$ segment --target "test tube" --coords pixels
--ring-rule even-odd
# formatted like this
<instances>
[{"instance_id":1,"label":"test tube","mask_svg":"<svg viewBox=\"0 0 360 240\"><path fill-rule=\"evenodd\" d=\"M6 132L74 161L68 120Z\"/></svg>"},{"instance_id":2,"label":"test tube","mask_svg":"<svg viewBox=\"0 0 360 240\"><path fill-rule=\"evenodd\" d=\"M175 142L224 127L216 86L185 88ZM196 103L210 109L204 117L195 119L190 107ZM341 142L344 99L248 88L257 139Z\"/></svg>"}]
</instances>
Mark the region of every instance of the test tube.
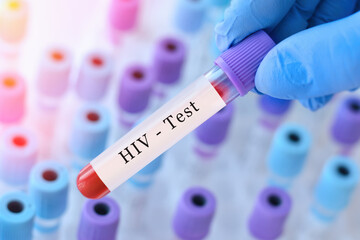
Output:
<instances>
[{"instance_id":1,"label":"test tube","mask_svg":"<svg viewBox=\"0 0 360 240\"><path fill-rule=\"evenodd\" d=\"M227 106L222 109L213 116L203 123L194 131L196 142L193 147L193 149L197 156L204 160L208 160L215 157L219 154L220 149L226 140L230 129L231 124L234 114L234 107L232 104L228 104Z\"/></svg>"},{"instance_id":2,"label":"test tube","mask_svg":"<svg viewBox=\"0 0 360 240\"><path fill-rule=\"evenodd\" d=\"M297 124L288 123L281 126L277 131L274 137L267 160L267 163L270 174L269 181L270 184L286 189L290 188L295 178L301 173L307 158L311 144L311 136L307 129L302 126Z\"/></svg>"},{"instance_id":3,"label":"test tube","mask_svg":"<svg viewBox=\"0 0 360 240\"><path fill-rule=\"evenodd\" d=\"M134 64L127 67L121 78L117 99L118 117L118 121L120 128L118 131L117 138L125 133L134 126L134 125L142 116L148 108L153 84L154 83L151 72L149 68L143 65L139 64Z\"/></svg>"},{"instance_id":4,"label":"test tube","mask_svg":"<svg viewBox=\"0 0 360 240\"><path fill-rule=\"evenodd\" d=\"M207 5L205 0L200 0L196 1L190 0L177 0L177 6L175 10L174 19L175 27L181 31L185 33L194 33L199 32L204 25L206 14Z\"/></svg>"},{"instance_id":5,"label":"test tube","mask_svg":"<svg viewBox=\"0 0 360 240\"><path fill-rule=\"evenodd\" d=\"M32 240L32 234L34 221L35 211L35 207L33 203L29 197L25 193L21 192L10 192L1 196L0 201L0 239L13 240Z\"/></svg>"},{"instance_id":6,"label":"test tube","mask_svg":"<svg viewBox=\"0 0 360 240\"><path fill-rule=\"evenodd\" d=\"M26 88L24 80L21 76L15 73L9 72L8 73L4 73L0 75L0 124L3 125L3 128L8 125L20 123L23 119L25 114L25 108Z\"/></svg>"},{"instance_id":7,"label":"test tube","mask_svg":"<svg viewBox=\"0 0 360 240\"><path fill-rule=\"evenodd\" d=\"M118 141L97 157L79 173L77 181L78 188L83 195L90 198L99 198L107 194L124 182L154 159L164 152L189 133L233 100L239 95L243 96L254 87L254 76L261 61L268 51L274 46L273 42L262 30L250 36L234 47L225 52L215 61L217 65L184 90Z\"/></svg>"},{"instance_id":8,"label":"test tube","mask_svg":"<svg viewBox=\"0 0 360 240\"><path fill-rule=\"evenodd\" d=\"M116 238L119 223L120 219L120 209L117 203L112 198L106 197L98 200L87 200L83 207L82 213L77 236L77 240L115 240Z\"/></svg>"},{"instance_id":9,"label":"test tube","mask_svg":"<svg viewBox=\"0 0 360 240\"><path fill-rule=\"evenodd\" d=\"M171 95L172 90L178 85L182 75L184 63L185 62L187 53L185 45L179 38L167 36L160 39L157 43L155 47L155 52L153 57L153 61L151 70L153 78L156 81L154 89L154 93L157 98L160 102L164 100L167 96ZM155 103L155 106L158 107L158 103Z\"/></svg>"},{"instance_id":10,"label":"test tube","mask_svg":"<svg viewBox=\"0 0 360 240\"><path fill-rule=\"evenodd\" d=\"M161 212L157 211L158 209L165 208L166 205L159 206L156 204L163 204L161 200L154 205L150 206L151 202L149 201L154 198L159 199L159 193L162 199L166 199L165 192L154 191L154 185L156 181L156 178L162 165L163 155L161 155L132 177L127 182L123 187L114 192L114 196L120 203L123 209L122 213L123 219L127 220L123 222L122 231L123 238L130 238L143 237L147 234L156 230L149 228L151 222L155 222ZM141 232L137 231L142 228Z\"/></svg>"},{"instance_id":11,"label":"test tube","mask_svg":"<svg viewBox=\"0 0 360 240\"><path fill-rule=\"evenodd\" d=\"M251 214L248 220L248 230L251 236L249 237L245 237L242 239L274 240L280 238L284 231L286 221L291 210L292 202L290 196L283 190L279 188L273 187L268 187L263 189L259 195Z\"/></svg>"},{"instance_id":12,"label":"test tube","mask_svg":"<svg viewBox=\"0 0 360 240\"><path fill-rule=\"evenodd\" d=\"M116 45L121 41L121 37L126 33L131 31L131 30L135 29L138 23L139 14L140 0L132 0L128 1L124 0L112 0L110 4L108 16L109 22L109 37L111 42Z\"/></svg>"},{"instance_id":13,"label":"test tube","mask_svg":"<svg viewBox=\"0 0 360 240\"><path fill-rule=\"evenodd\" d=\"M0 177L3 183L3 190L15 188L25 190L28 182L30 172L32 167L37 160L38 152L38 145L35 134L31 131L22 127L16 127L14 126L6 130L1 137L0 144Z\"/></svg>"},{"instance_id":14,"label":"test tube","mask_svg":"<svg viewBox=\"0 0 360 240\"><path fill-rule=\"evenodd\" d=\"M271 144L271 141L277 128L285 118L291 107L291 101L287 100L278 99L265 95L261 95L258 99L258 105L260 110L260 114L257 120L257 124L250 130L249 137L246 142L243 155L243 160L241 163L246 170L244 178L250 180L246 184L248 187L249 192L254 194L261 189L260 188L265 180L266 172L267 174L266 163L267 153ZM252 176L255 174L259 176L256 181L252 181Z\"/></svg>"},{"instance_id":15,"label":"test tube","mask_svg":"<svg viewBox=\"0 0 360 240\"><path fill-rule=\"evenodd\" d=\"M340 221L336 225L332 224L339 218L341 213L347 208L353 196L354 191L359 182L359 169L357 164L353 160L343 156L335 156L326 163L320 176L315 188L313 202L311 206L311 213L303 222L305 223L298 229L301 230L301 235L300 239L324 239L334 235L343 225Z\"/></svg>"},{"instance_id":16,"label":"test tube","mask_svg":"<svg viewBox=\"0 0 360 240\"><path fill-rule=\"evenodd\" d=\"M26 32L27 28L28 16L28 6L26 1L20 0L5 0L0 2L0 38L2 41L3 49L8 56L11 55L17 54L18 44L24 39Z\"/></svg>"},{"instance_id":17,"label":"test tube","mask_svg":"<svg viewBox=\"0 0 360 240\"><path fill-rule=\"evenodd\" d=\"M100 105L96 104L84 104L78 111L74 117L71 132L70 137L68 141L68 148L72 156L72 163L73 169L77 172L86 165L88 164L91 159L95 157L99 154L105 149L110 127L110 115L107 109Z\"/></svg>"},{"instance_id":18,"label":"test tube","mask_svg":"<svg viewBox=\"0 0 360 240\"><path fill-rule=\"evenodd\" d=\"M358 185L360 175L358 165L351 159L341 156L336 156L329 160L324 167L321 175L315 188L314 198L314 202L312 206L312 211L315 216L321 220L326 221L333 221L348 205L356 186Z\"/></svg>"},{"instance_id":19,"label":"test tube","mask_svg":"<svg viewBox=\"0 0 360 240\"><path fill-rule=\"evenodd\" d=\"M59 229L62 215L63 215L67 207L67 203L69 178L67 169L63 165L53 161L44 161L36 164L31 171L29 186L29 194L34 203L36 211L35 224L35 235L37 239L43 239L54 240L59 239Z\"/></svg>"},{"instance_id":20,"label":"test tube","mask_svg":"<svg viewBox=\"0 0 360 240\"><path fill-rule=\"evenodd\" d=\"M79 71L79 75L75 87L77 95L79 98L85 101L98 101L104 98L107 92L112 74L113 68L113 61L111 57L107 52L100 50L93 50L86 55L83 60Z\"/></svg>"},{"instance_id":21,"label":"test tube","mask_svg":"<svg viewBox=\"0 0 360 240\"><path fill-rule=\"evenodd\" d=\"M216 201L215 197L211 192L204 188L198 187L192 187L185 192L179 201L173 219L173 230L176 237L175 239L188 240L192 240L194 239L199 240L204 239L210 234L211 230L211 224L213 220L215 214L216 208Z\"/></svg>"},{"instance_id":22,"label":"test tube","mask_svg":"<svg viewBox=\"0 0 360 240\"><path fill-rule=\"evenodd\" d=\"M55 128L59 114L61 104L68 89L72 58L69 50L62 46L52 46L45 50L45 51L41 58L36 78L37 94L36 94L38 106L36 115L34 122L37 127L38 137L39 135L40 154L41 158L47 159L50 158L53 152L53 146L55 135Z\"/></svg>"},{"instance_id":23,"label":"test tube","mask_svg":"<svg viewBox=\"0 0 360 240\"><path fill-rule=\"evenodd\" d=\"M335 146L334 148L337 149L335 154L347 155L351 155L354 147L358 142L360 138L360 97L353 95L351 95L342 100L336 112L331 128L331 136Z\"/></svg>"},{"instance_id":24,"label":"test tube","mask_svg":"<svg viewBox=\"0 0 360 240\"><path fill-rule=\"evenodd\" d=\"M41 57L40 63L38 68L36 80L37 90L37 100L39 105L41 109L51 111L59 108L59 106L68 89L69 85L69 77L71 69L72 59L71 53L66 47L62 46L52 46L47 48Z\"/></svg>"},{"instance_id":25,"label":"test tube","mask_svg":"<svg viewBox=\"0 0 360 240\"><path fill-rule=\"evenodd\" d=\"M176 191L183 191L194 184L201 186L220 190L217 193L226 191L227 187L225 186L217 187L223 184L223 181L217 178L220 174L220 172L224 174L228 160L231 160L231 154L223 148L228 135L231 123L234 113L234 108L233 104L229 104L210 118L196 129L194 131L194 141L191 141L191 150L184 153L185 145L183 148L175 149L179 151L173 154L175 159L171 159L174 165L174 170L179 170L178 176L173 180L176 187L171 190ZM224 152L219 151L224 150Z\"/></svg>"}]
</instances>

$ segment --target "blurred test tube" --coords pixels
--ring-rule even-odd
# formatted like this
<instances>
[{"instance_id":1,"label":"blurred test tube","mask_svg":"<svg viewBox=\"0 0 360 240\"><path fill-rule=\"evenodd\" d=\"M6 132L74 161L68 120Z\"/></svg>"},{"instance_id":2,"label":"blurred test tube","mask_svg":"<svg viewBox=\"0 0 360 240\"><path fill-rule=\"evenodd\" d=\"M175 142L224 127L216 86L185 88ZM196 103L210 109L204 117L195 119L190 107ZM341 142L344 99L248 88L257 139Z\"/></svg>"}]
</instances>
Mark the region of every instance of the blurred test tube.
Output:
<instances>
[{"instance_id":1,"label":"blurred test tube","mask_svg":"<svg viewBox=\"0 0 360 240\"><path fill-rule=\"evenodd\" d=\"M10 192L1 196L0 201L0 239L13 240L32 240L32 234L34 222L35 212L35 207L33 203L29 197L23 192Z\"/></svg>"}]
</instances>

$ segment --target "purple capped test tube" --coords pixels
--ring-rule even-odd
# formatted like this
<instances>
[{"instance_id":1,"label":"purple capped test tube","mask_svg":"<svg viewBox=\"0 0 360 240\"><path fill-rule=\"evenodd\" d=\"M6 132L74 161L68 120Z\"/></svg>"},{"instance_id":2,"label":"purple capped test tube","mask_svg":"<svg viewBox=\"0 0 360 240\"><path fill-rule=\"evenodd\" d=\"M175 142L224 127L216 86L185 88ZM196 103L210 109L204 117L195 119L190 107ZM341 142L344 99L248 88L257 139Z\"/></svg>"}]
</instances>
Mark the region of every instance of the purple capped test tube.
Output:
<instances>
[{"instance_id":1,"label":"purple capped test tube","mask_svg":"<svg viewBox=\"0 0 360 240\"><path fill-rule=\"evenodd\" d=\"M86 101L98 101L104 98L105 94L106 95L112 74L113 66L113 60L111 56L107 52L100 50L96 50L89 52L84 58L80 70L76 85L76 91L78 96L82 99Z\"/></svg>"},{"instance_id":2,"label":"purple capped test tube","mask_svg":"<svg viewBox=\"0 0 360 240\"><path fill-rule=\"evenodd\" d=\"M352 95L345 98L340 104L338 108L333 122L331 128L331 135L333 140L337 146L338 151L337 154L347 155L351 154L352 149L358 142L360 138L360 98L356 96Z\"/></svg>"},{"instance_id":3,"label":"purple capped test tube","mask_svg":"<svg viewBox=\"0 0 360 240\"><path fill-rule=\"evenodd\" d=\"M81 218L78 230L78 240L115 240L116 238L119 223L120 215L120 209L117 203L113 199L106 197L101 199L95 200L87 200L84 205L82 211Z\"/></svg>"},{"instance_id":4,"label":"purple capped test tube","mask_svg":"<svg viewBox=\"0 0 360 240\"><path fill-rule=\"evenodd\" d=\"M198 127L195 131L196 140L197 140L194 146L195 153L199 156L204 159L210 158L216 156L219 149L226 140L234 113L234 106L231 104L229 104L205 122Z\"/></svg>"},{"instance_id":5,"label":"purple capped test tube","mask_svg":"<svg viewBox=\"0 0 360 240\"><path fill-rule=\"evenodd\" d=\"M267 187L260 193L250 216L248 220L248 228L250 233L255 239L264 240L273 240L278 239L282 235L285 223L291 209L292 202L290 196L283 190L279 188L273 187Z\"/></svg>"},{"instance_id":6,"label":"purple capped test tube","mask_svg":"<svg viewBox=\"0 0 360 240\"><path fill-rule=\"evenodd\" d=\"M270 131L274 131L280 124L290 109L291 105L291 101L289 100L284 100L275 98L265 95L261 95L259 98L259 107L261 111L261 116L260 114L259 122L261 126L270 130Z\"/></svg>"},{"instance_id":7,"label":"purple capped test tube","mask_svg":"<svg viewBox=\"0 0 360 240\"><path fill-rule=\"evenodd\" d=\"M214 217L216 208L216 200L214 196L211 192L204 188L198 187L194 187L189 189L184 193L179 202L173 219L173 230L175 234L179 239L186 240L199 240L203 239L208 236L210 232L211 226L212 221Z\"/></svg>"},{"instance_id":8,"label":"purple capped test tube","mask_svg":"<svg viewBox=\"0 0 360 240\"><path fill-rule=\"evenodd\" d=\"M117 100L117 104L119 111L119 123L127 130L133 126L135 122L139 120L142 115L147 109L152 90L153 83L153 79L152 74L148 67L140 64L135 64L127 67L125 71L122 76L120 83Z\"/></svg>"},{"instance_id":9,"label":"purple capped test tube","mask_svg":"<svg viewBox=\"0 0 360 240\"><path fill-rule=\"evenodd\" d=\"M169 37L164 37L157 42L153 59L152 72L154 79L156 83L154 91L155 95L162 99L166 96L168 91L175 85L179 82L182 73L184 62L186 58L186 48L184 44L180 39L173 37L167 36Z\"/></svg>"}]
</instances>

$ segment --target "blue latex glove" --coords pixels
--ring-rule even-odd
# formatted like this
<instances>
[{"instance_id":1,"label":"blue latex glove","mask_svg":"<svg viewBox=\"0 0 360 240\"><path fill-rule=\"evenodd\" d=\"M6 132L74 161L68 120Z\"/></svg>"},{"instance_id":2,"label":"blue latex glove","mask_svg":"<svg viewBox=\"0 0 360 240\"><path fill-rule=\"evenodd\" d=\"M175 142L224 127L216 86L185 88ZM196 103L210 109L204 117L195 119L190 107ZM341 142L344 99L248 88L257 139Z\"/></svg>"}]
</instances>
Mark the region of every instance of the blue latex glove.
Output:
<instances>
[{"instance_id":1,"label":"blue latex glove","mask_svg":"<svg viewBox=\"0 0 360 240\"><path fill-rule=\"evenodd\" d=\"M282 99L297 99L306 107L315 110L321 107L329 101L333 94L341 91L354 89L360 86L360 12L353 13L360 8L360 1L354 0L233 0L231 6L226 10L224 21L218 24L215 29L217 45L222 51L239 42L248 35L261 29L265 30L277 44L267 55L261 63L256 75L255 84L257 90L270 96Z\"/></svg>"}]
</instances>

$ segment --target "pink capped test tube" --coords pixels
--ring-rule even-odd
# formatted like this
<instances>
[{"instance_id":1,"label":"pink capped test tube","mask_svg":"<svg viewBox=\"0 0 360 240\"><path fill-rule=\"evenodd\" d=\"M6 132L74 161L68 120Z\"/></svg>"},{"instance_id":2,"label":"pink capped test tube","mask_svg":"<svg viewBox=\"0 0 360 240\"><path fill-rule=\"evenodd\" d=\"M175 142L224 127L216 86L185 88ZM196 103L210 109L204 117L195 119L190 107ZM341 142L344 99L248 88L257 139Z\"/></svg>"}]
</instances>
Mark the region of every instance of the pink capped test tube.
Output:
<instances>
[{"instance_id":1,"label":"pink capped test tube","mask_svg":"<svg viewBox=\"0 0 360 240\"><path fill-rule=\"evenodd\" d=\"M25 102L26 90L25 83L22 77L15 73L11 73L9 72L7 73L0 74L0 124L4 124L6 125L20 122L25 114Z\"/></svg>"}]
</instances>

